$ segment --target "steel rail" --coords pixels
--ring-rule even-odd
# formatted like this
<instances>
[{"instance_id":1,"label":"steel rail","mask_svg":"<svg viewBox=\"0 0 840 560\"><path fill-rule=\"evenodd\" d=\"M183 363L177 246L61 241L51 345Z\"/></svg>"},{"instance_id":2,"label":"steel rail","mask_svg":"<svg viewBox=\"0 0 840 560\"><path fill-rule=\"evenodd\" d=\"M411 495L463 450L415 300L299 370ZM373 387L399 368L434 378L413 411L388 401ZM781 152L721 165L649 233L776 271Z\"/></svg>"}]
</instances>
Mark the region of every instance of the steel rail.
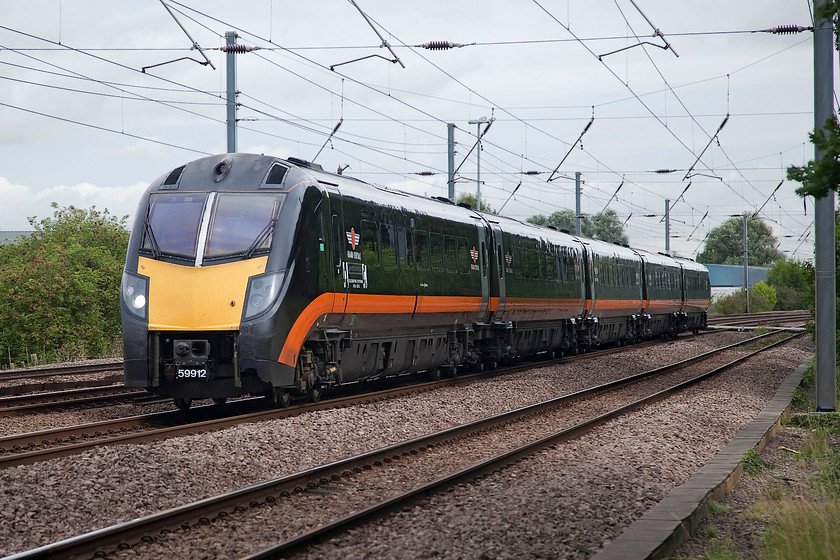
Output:
<instances>
[{"instance_id":1,"label":"steel rail","mask_svg":"<svg viewBox=\"0 0 840 560\"><path fill-rule=\"evenodd\" d=\"M185 525L239 508L245 508L266 502L273 503L280 496L318 487L349 473L384 463L466 435L535 415L543 411L667 372L673 371L739 346L758 341L777 333L768 333L645 372L481 419L351 457L257 484L231 492L74 537L12 556L8 560L68 558L77 555L89 555L124 543L137 542L153 532ZM499 461L506 464L532 453L536 449L552 445L557 434L545 438L417 488L399 498L389 500L288 541L261 553L274 557L275 549L285 553L314 539L343 530L350 524L357 524L368 518L402 506L404 500L420 499L428 493L498 469ZM591 420L593 426L640 406L645 398ZM573 437L585 431L588 421L559 433ZM753 352L712 371L718 372L758 353ZM711 374L707 373L676 386L686 386ZM773 344L783 343L797 335ZM653 395L664 394L672 388Z\"/></svg>"},{"instance_id":2,"label":"steel rail","mask_svg":"<svg viewBox=\"0 0 840 560\"><path fill-rule=\"evenodd\" d=\"M311 411L322 410L399 397L448 385L466 383L474 380L519 372L556 363L564 363L559 359L550 359L543 361L527 362L496 370L460 375L454 378L425 382L334 398L315 403L304 403L281 409L265 409L253 411L253 407L262 406L265 401L262 396L229 403L223 407L212 405L195 407L188 412L178 411L167 411L27 433L0 436L0 468L28 464L79 453L103 445L145 443L183 435L217 430L247 422L284 418ZM612 353L659 343L662 341L650 341L627 347L606 349L568 357L563 360L592 359ZM249 411L242 413L244 407L250 407ZM239 414L230 415L232 409Z\"/></svg>"},{"instance_id":3,"label":"steel rail","mask_svg":"<svg viewBox=\"0 0 840 560\"><path fill-rule=\"evenodd\" d=\"M114 384L104 386L79 388L41 393L33 393L3 397L0 397L0 417L6 417L19 415L39 410L73 406L118 400L130 400L148 394L145 390L136 388L127 388L122 384Z\"/></svg>"},{"instance_id":4,"label":"steel rail","mask_svg":"<svg viewBox=\"0 0 840 560\"><path fill-rule=\"evenodd\" d=\"M70 375L91 374L112 371L123 371L123 359L110 362L95 364L76 364L25 369L8 370L4 372L0 372L0 381L5 381L21 379L30 379Z\"/></svg>"}]
</instances>

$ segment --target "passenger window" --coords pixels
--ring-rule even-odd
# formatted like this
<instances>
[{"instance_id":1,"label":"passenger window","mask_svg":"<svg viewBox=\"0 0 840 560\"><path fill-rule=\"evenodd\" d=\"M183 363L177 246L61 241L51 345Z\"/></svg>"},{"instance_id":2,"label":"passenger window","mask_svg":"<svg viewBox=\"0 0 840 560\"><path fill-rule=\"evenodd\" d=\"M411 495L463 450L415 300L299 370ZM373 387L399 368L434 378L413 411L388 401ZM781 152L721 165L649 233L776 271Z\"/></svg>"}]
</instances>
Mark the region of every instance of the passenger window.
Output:
<instances>
[{"instance_id":1,"label":"passenger window","mask_svg":"<svg viewBox=\"0 0 840 560\"><path fill-rule=\"evenodd\" d=\"M444 237L444 260L446 271L449 273L456 273L458 269L457 264L457 245L456 238L452 236L446 235Z\"/></svg>"},{"instance_id":2,"label":"passenger window","mask_svg":"<svg viewBox=\"0 0 840 560\"><path fill-rule=\"evenodd\" d=\"M362 223L360 244L363 262L367 265L373 267L378 266L378 242L377 240L378 234L376 226L373 222L363 220Z\"/></svg>"},{"instance_id":3,"label":"passenger window","mask_svg":"<svg viewBox=\"0 0 840 560\"><path fill-rule=\"evenodd\" d=\"M444 272L443 244L443 237L439 234L431 232L429 236L431 249L431 266L433 271L438 272Z\"/></svg>"},{"instance_id":4,"label":"passenger window","mask_svg":"<svg viewBox=\"0 0 840 560\"><path fill-rule=\"evenodd\" d=\"M397 257L400 268L406 267L411 269L413 266L413 253L410 241L404 228L398 228L396 240L397 243L396 250Z\"/></svg>"},{"instance_id":5,"label":"passenger window","mask_svg":"<svg viewBox=\"0 0 840 560\"><path fill-rule=\"evenodd\" d=\"M429 240L428 233L424 231L414 231L414 239L415 261L417 269L424 271L429 270Z\"/></svg>"},{"instance_id":6,"label":"passenger window","mask_svg":"<svg viewBox=\"0 0 840 560\"><path fill-rule=\"evenodd\" d=\"M380 231L381 261L385 270L394 270L397 266L397 255L396 253L397 247L394 227L386 224L380 224Z\"/></svg>"},{"instance_id":7,"label":"passenger window","mask_svg":"<svg viewBox=\"0 0 840 560\"><path fill-rule=\"evenodd\" d=\"M462 274L467 274L470 269L470 265L475 262L472 257L472 248L467 246L466 238L458 237L457 240L458 247L457 251L458 257L458 272Z\"/></svg>"}]
</instances>

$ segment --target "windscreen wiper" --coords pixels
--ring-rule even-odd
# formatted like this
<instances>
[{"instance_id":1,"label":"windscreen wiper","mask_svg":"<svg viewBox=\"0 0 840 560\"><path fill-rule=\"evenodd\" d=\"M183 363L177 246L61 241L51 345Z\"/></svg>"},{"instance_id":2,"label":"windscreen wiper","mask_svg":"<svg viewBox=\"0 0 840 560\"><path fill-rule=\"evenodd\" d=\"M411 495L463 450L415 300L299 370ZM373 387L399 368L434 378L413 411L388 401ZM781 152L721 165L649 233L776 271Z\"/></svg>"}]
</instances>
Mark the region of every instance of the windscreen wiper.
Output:
<instances>
[{"instance_id":1,"label":"windscreen wiper","mask_svg":"<svg viewBox=\"0 0 840 560\"><path fill-rule=\"evenodd\" d=\"M162 252L155 237L150 221L148 214L144 222L144 230L146 234L147 238L150 242L152 254L154 259L159 259L162 254Z\"/></svg>"},{"instance_id":2,"label":"windscreen wiper","mask_svg":"<svg viewBox=\"0 0 840 560\"><path fill-rule=\"evenodd\" d=\"M244 253L243 258L251 258L254 253L270 235L273 231L276 222L276 218L270 221L257 236L247 251Z\"/></svg>"}]
</instances>

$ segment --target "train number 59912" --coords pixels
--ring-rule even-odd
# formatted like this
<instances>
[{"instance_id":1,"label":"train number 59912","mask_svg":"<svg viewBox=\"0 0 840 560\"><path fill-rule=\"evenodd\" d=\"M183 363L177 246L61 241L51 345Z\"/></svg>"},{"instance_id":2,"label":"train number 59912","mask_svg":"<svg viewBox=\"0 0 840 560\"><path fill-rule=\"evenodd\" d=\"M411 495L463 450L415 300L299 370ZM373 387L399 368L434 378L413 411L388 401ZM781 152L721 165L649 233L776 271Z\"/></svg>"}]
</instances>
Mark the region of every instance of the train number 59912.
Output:
<instances>
[{"instance_id":1,"label":"train number 59912","mask_svg":"<svg viewBox=\"0 0 840 560\"><path fill-rule=\"evenodd\" d=\"M178 368L176 372L176 378L181 379L196 379L207 378L207 369L198 369Z\"/></svg>"}]
</instances>

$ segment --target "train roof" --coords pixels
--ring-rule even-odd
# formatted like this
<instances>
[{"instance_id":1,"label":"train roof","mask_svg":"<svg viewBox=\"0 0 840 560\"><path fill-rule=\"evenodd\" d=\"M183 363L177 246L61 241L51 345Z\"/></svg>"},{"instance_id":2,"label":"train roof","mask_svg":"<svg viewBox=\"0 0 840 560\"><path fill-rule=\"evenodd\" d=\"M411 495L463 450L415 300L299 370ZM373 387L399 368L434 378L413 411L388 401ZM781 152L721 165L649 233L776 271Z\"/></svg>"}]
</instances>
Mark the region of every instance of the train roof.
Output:
<instances>
[{"instance_id":1,"label":"train roof","mask_svg":"<svg viewBox=\"0 0 840 560\"><path fill-rule=\"evenodd\" d=\"M291 157L286 159L258 154L235 153L209 156L192 161L161 176L149 186L148 192L178 191L183 184L188 191L210 191L214 190L243 191L267 190L288 191L302 184L317 184L338 189L342 196L352 196L396 209L446 219L452 219L464 222L483 219L492 224L498 224L504 233L527 237L540 242L566 246L579 247L581 242L602 254L609 254L619 258L633 259L637 254L647 262L670 266L682 266L689 270L706 271L704 266L687 259L676 259L668 256L630 248L604 241L575 236L566 232L539 226L511 218L481 212L457 205L443 198L434 199L388 187L370 183L348 176L327 172L320 165Z\"/></svg>"},{"instance_id":2,"label":"train roof","mask_svg":"<svg viewBox=\"0 0 840 560\"><path fill-rule=\"evenodd\" d=\"M601 240L579 237L580 242L588 246L599 254L630 260L638 260L638 253L634 249L617 244Z\"/></svg>"},{"instance_id":3,"label":"train roof","mask_svg":"<svg viewBox=\"0 0 840 560\"><path fill-rule=\"evenodd\" d=\"M689 270L697 272L702 272L708 274L708 269L702 264L690 259L679 257L671 257L675 260L681 264L685 270Z\"/></svg>"}]
</instances>

